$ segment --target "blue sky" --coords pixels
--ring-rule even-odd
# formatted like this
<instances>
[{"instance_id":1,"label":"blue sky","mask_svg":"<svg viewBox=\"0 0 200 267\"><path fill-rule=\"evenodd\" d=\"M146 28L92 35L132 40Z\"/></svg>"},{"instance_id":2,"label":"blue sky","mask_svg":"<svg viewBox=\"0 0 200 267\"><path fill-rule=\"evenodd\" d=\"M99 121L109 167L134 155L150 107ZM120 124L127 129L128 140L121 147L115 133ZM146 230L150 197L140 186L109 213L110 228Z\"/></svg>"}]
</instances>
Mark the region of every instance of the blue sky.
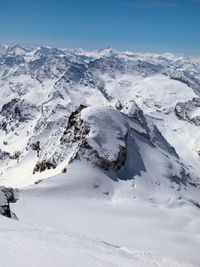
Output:
<instances>
[{"instance_id":1,"label":"blue sky","mask_svg":"<svg viewBox=\"0 0 200 267\"><path fill-rule=\"evenodd\" d=\"M26 43L64 47L82 47L87 49L104 48L109 46L118 49L124 50L158 52L162 52L166 51L178 53L195 54L200 54L200 0L100 0L42 0L0 0L0 43Z\"/></svg>"}]
</instances>

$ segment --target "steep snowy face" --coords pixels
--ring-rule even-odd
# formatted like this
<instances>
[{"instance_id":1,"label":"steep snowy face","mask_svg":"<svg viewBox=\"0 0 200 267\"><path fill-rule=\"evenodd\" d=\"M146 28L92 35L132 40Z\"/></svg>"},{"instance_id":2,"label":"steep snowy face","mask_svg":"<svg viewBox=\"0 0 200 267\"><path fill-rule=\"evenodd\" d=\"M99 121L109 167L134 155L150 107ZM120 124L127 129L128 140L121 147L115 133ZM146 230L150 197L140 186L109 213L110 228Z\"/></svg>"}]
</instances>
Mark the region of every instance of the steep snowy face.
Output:
<instances>
[{"instance_id":1,"label":"steep snowy face","mask_svg":"<svg viewBox=\"0 0 200 267\"><path fill-rule=\"evenodd\" d=\"M92 107L90 108L84 109L80 117L90 125L90 131L86 138L83 148L81 152L84 158L90 160L90 159L103 169L107 170L112 169L116 171L120 170L125 164L126 160L127 145L128 133L128 125L125 119L121 113L115 110L109 108L99 107L96 108Z\"/></svg>"}]
</instances>

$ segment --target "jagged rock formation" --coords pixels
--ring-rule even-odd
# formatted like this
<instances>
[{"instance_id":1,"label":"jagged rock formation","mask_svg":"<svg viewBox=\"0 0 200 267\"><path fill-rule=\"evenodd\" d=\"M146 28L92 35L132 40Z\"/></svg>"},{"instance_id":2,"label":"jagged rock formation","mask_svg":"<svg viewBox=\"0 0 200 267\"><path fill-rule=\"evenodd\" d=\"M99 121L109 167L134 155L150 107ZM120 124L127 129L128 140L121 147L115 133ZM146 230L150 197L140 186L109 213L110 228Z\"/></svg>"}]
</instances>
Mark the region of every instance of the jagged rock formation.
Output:
<instances>
[{"instance_id":1,"label":"jagged rock formation","mask_svg":"<svg viewBox=\"0 0 200 267\"><path fill-rule=\"evenodd\" d=\"M89 128L80 117L80 111L87 106L80 105L69 117L67 124L64 128L64 130L60 129L58 131L53 137L49 139L43 151L41 151L41 155L33 171L34 173L38 171L42 172L47 169L55 168L61 162L65 160L67 156L69 157L68 162L72 161L77 155L77 151L82 144L85 136L89 133ZM70 154L70 157L67 155Z\"/></svg>"},{"instance_id":2,"label":"jagged rock formation","mask_svg":"<svg viewBox=\"0 0 200 267\"><path fill-rule=\"evenodd\" d=\"M45 144L45 150L41 154L40 158L34 169L34 173L38 171L44 171L45 169L56 168L56 166L67 158L68 158L68 164L78 157L82 157L103 169L107 171L111 169L115 171L119 171L124 166L126 161L128 130L127 128L124 132L117 132L117 136L111 137L117 140L117 147L106 147L106 142L102 139L106 139L106 127L109 131L110 122L112 131L113 122L112 117L109 113L116 112L113 110L108 110L100 108L101 115L100 119L95 113L96 111L94 108L94 113L88 118L83 118L81 115L82 110L87 107L81 104L70 116L66 125L63 130L59 130L57 134L56 142ZM101 123L105 128L101 129ZM92 135L96 135L91 138L89 137ZM59 138L59 143L57 142L57 138ZM53 147L57 149L53 151ZM112 152L113 149L117 151ZM121 116L120 112L118 115ZM49 139L52 141L53 138ZM112 134L111 130L110 134Z\"/></svg>"},{"instance_id":3,"label":"jagged rock formation","mask_svg":"<svg viewBox=\"0 0 200 267\"><path fill-rule=\"evenodd\" d=\"M19 127L21 123L26 123L29 121L34 119L37 114L39 110L36 105L31 104L24 100L20 100L19 98L14 98L9 102L4 105L3 106L0 112L0 114L3 118L1 121L0 126L7 134L11 131L15 131L15 129Z\"/></svg>"}]
</instances>

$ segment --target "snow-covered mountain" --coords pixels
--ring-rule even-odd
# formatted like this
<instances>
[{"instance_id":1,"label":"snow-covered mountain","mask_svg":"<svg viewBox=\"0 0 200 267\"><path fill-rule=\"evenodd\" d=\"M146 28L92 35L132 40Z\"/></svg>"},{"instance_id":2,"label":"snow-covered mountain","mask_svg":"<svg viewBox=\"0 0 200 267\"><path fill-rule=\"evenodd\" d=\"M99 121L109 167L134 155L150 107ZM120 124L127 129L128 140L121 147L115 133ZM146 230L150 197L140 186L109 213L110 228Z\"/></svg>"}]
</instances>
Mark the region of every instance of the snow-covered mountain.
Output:
<instances>
[{"instance_id":1,"label":"snow-covered mountain","mask_svg":"<svg viewBox=\"0 0 200 267\"><path fill-rule=\"evenodd\" d=\"M200 264L198 256L199 236L200 178L200 137L199 133L200 117L200 58L166 53L161 55L145 53L121 52L110 48L98 51L85 51L81 49L62 49L46 47L6 46L0 45L0 182L2 186L21 188L17 191L0 187L0 211L9 217L17 217L26 229L24 222L52 228L44 237L46 241L58 226L60 236L69 231L101 239L106 244L114 244L118 247L127 247L175 257L196 264ZM91 240L83 244L82 250L89 244L107 252L116 255L114 250L110 251ZM108 263L97 261L89 255L92 266L113 266ZM137 266L153 266L157 264L157 259L145 260ZM116 266L128 266L129 262L121 260ZM66 266L66 261L59 262L56 256L57 266ZM66 239L62 237L61 243L65 244L70 237L68 233ZM176 266L166 260L167 265L163 262L160 266ZM49 240L53 241L59 237L55 235ZM126 255L120 252L117 259ZM167 217L170 223L165 225ZM16 236L19 230L16 225ZM46 266L39 263L35 266ZM101 226L106 221L107 226Z\"/></svg>"}]
</instances>

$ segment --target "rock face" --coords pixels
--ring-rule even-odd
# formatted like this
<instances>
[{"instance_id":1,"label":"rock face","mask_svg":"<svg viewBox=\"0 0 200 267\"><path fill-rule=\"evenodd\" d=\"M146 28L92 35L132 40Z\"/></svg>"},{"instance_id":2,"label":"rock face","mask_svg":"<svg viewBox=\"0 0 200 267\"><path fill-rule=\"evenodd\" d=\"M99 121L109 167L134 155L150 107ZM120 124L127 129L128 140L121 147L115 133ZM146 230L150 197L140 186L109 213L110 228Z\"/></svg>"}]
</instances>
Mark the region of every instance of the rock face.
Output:
<instances>
[{"instance_id":1,"label":"rock face","mask_svg":"<svg viewBox=\"0 0 200 267\"><path fill-rule=\"evenodd\" d=\"M180 119L185 120L196 125L196 126L200 126L200 98L193 98L193 99L187 102L182 102L184 103L178 102L175 108L175 112L176 116Z\"/></svg>"},{"instance_id":2,"label":"rock face","mask_svg":"<svg viewBox=\"0 0 200 267\"><path fill-rule=\"evenodd\" d=\"M24 100L20 100L19 98L14 98L9 102L4 105L3 106L0 112L0 114L3 118L1 122L1 127L7 134L9 131L13 131L22 123L26 123L26 122L34 119L36 115L37 112L39 111L36 105L34 105Z\"/></svg>"},{"instance_id":3,"label":"rock face","mask_svg":"<svg viewBox=\"0 0 200 267\"><path fill-rule=\"evenodd\" d=\"M0 214L2 214L4 216L11 218L16 218L15 214L11 212L10 208L9 203L15 202L16 200L14 190L12 188L8 188L1 186L0 187Z\"/></svg>"},{"instance_id":4,"label":"rock face","mask_svg":"<svg viewBox=\"0 0 200 267\"><path fill-rule=\"evenodd\" d=\"M107 171L111 169L117 171L121 169L125 164L126 160L127 139L128 133L128 129L123 129L124 133L115 131L111 128L116 126L108 124L113 122L112 117L109 113L118 112L114 110L102 108L92 110L81 104L70 116L66 125L63 130L59 130L56 135L59 140L59 144L56 139L54 143L47 143L45 146L45 150L41 152L41 156L34 169L34 173L38 171L44 171L45 169L56 168L57 165L68 158L68 163L72 162L76 157L80 158L81 157L89 161ZM84 109L88 110L93 113L90 116L86 115L81 116ZM117 147L112 147L113 140L108 140L104 140L107 138L115 139ZM53 154L51 149L57 147ZM109 136L109 134L114 134L117 136ZM102 128L102 123L107 128ZM100 118L97 117L99 112ZM108 141L112 142L108 145ZM122 116L120 113L118 115Z\"/></svg>"},{"instance_id":5,"label":"rock face","mask_svg":"<svg viewBox=\"0 0 200 267\"><path fill-rule=\"evenodd\" d=\"M97 166L106 171L111 170L117 172L122 168L123 168L126 162L128 135L128 128L125 119L121 113L113 109L100 107L94 108L91 107L83 110L81 117L88 124L90 128L90 132L87 134L79 152L79 155L90 161Z\"/></svg>"},{"instance_id":6,"label":"rock face","mask_svg":"<svg viewBox=\"0 0 200 267\"><path fill-rule=\"evenodd\" d=\"M85 136L89 133L90 130L88 125L80 118L80 113L82 109L87 107L81 104L74 112L72 112L65 127L61 127L48 141L41 152L39 160L34 168L33 172L41 172L47 169L56 168L59 163L67 159L67 163L71 161L77 156L77 153L84 141Z\"/></svg>"}]
</instances>

